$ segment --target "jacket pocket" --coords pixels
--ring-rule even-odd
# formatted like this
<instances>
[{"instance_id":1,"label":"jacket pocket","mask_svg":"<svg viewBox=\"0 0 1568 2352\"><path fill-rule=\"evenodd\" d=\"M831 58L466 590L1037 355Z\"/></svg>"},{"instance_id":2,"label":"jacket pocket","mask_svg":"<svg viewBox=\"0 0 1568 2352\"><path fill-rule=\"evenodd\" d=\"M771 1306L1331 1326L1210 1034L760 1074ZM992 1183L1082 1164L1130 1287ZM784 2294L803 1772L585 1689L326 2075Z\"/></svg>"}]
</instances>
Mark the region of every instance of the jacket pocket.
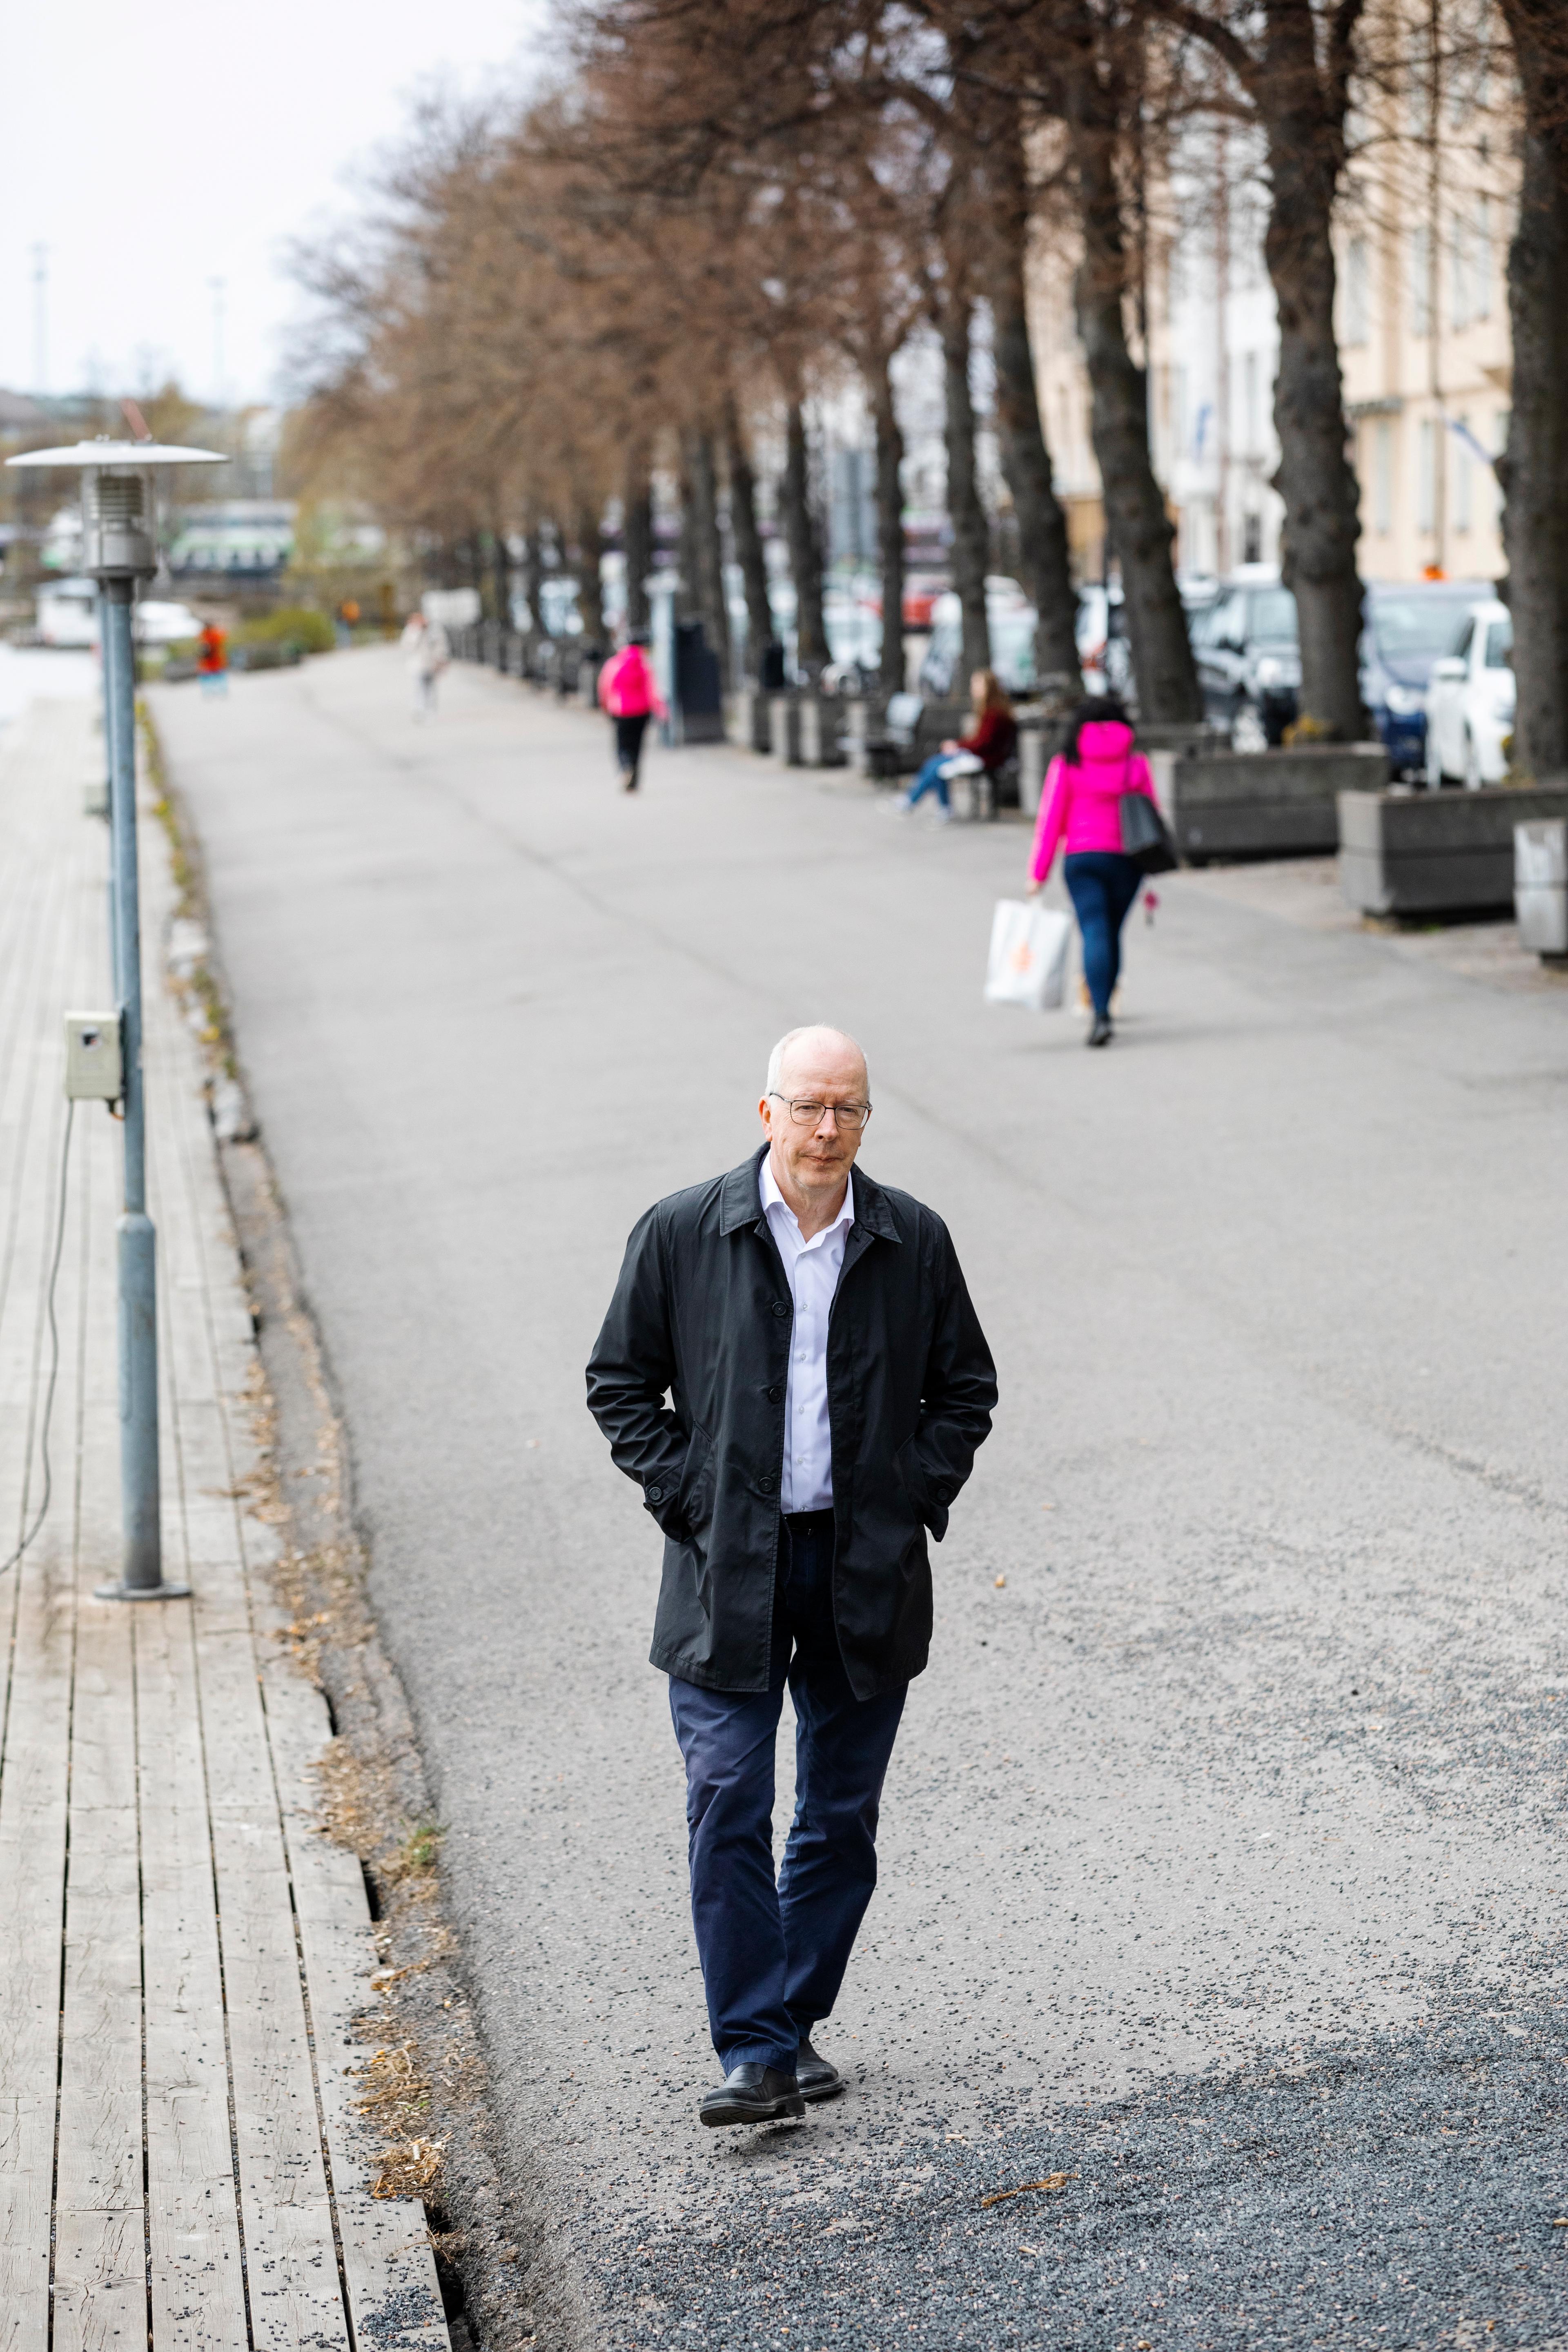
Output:
<instances>
[{"instance_id":1,"label":"jacket pocket","mask_svg":"<svg viewBox=\"0 0 1568 2352\"><path fill-rule=\"evenodd\" d=\"M677 1496L677 1518L684 1534L689 1536L705 1527L711 1517L714 1498L714 1465L712 1439L700 1424L694 1424L683 1465Z\"/></svg>"},{"instance_id":2,"label":"jacket pocket","mask_svg":"<svg viewBox=\"0 0 1568 2352\"><path fill-rule=\"evenodd\" d=\"M900 1484L917 1517L940 1541L946 1529L949 1512L934 1495L918 1454L915 1437L913 1433L896 1450L894 1460Z\"/></svg>"}]
</instances>

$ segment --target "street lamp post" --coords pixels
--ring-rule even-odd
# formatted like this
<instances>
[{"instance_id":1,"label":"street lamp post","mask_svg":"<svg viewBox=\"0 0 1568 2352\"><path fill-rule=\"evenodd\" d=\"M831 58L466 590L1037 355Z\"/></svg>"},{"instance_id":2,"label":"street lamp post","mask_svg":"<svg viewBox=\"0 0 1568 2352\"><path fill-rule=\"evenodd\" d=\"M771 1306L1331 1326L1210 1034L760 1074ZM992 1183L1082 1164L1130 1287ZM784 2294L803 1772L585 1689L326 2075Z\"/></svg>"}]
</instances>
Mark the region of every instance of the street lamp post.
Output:
<instances>
[{"instance_id":1,"label":"street lamp post","mask_svg":"<svg viewBox=\"0 0 1568 2352\"><path fill-rule=\"evenodd\" d=\"M149 443L115 443L106 439L21 455L7 461L12 467L75 467L81 477L84 570L99 582L111 840L111 962L121 1034L123 1130L122 1213L118 1224L118 1331L123 1542L121 1580L98 1589L100 1597L132 1601L184 1597L190 1588L165 1580L162 1568L157 1381L155 1234L146 1204L144 1087L142 1065L142 998L135 790L135 659L133 621L135 583L157 571L154 490L158 469L177 464L224 462L222 454Z\"/></svg>"}]
</instances>

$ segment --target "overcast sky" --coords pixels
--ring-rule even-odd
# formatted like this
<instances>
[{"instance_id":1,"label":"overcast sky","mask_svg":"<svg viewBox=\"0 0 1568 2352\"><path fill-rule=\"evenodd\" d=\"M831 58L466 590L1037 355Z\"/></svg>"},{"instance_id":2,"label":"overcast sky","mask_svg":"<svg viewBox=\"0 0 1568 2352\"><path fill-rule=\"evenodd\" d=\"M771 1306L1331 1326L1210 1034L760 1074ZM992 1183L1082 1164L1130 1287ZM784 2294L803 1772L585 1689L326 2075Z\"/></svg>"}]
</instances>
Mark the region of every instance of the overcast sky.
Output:
<instances>
[{"instance_id":1,"label":"overcast sky","mask_svg":"<svg viewBox=\"0 0 1568 2352\"><path fill-rule=\"evenodd\" d=\"M352 209L378 145L395 135L414 93L438 78L466 91L520 78L548 12L544 0L271 0L258 9L224 8L208 0L79 0L28 5L7 7L0 74L0 387L123 392L172 370L198 398L216 395L213 279L225 280L224 370L229 399L260 400L274 392L284 325L299 299L281 270L287 240ZM47 246L47 380L36 385L34 247Z\"/></svg>"}]
</instances>

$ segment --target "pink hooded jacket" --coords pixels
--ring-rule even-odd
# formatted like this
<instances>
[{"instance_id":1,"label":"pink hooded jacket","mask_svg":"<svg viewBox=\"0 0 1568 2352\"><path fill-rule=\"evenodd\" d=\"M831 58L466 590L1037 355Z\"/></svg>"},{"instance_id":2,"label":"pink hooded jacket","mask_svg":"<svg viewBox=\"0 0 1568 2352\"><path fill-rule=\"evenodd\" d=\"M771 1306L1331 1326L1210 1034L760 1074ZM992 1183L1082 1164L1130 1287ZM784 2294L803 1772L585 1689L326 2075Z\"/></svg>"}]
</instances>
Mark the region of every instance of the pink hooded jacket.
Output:
<instances>
[{"instance_id":1,"label":"pink hooded jacket","mask_svg":"<svg viewBox=\"0 0 1568 2352\"><path fill-rule=\"evenodd\" d=\"M667 709L658 691L652 670L644 649L630 644L605 664L600 674L597 690L599 701L607 714L616 719L645 716L651 712L663 719Z\"/></svg>"},{"instance_id":2,"label":"pink hooded jacket","mask_svg":"<svg viewBox=\"0 0 1568 2352\"><path fill-rule=\"evenodd\" d=\"M1134 734L1128 725L1116 720L1089 720L1079 728L1078 763L1070 766L1061 755L1052 761L1044 782L1030 869L1031 880L1042 883L1047 877L1065 831L1065 855L1121 851L1121 801L1124 793L1136 792L1154 798L1153 780L1146 760L1133 751Z\"/></svg>"}]
</instances>

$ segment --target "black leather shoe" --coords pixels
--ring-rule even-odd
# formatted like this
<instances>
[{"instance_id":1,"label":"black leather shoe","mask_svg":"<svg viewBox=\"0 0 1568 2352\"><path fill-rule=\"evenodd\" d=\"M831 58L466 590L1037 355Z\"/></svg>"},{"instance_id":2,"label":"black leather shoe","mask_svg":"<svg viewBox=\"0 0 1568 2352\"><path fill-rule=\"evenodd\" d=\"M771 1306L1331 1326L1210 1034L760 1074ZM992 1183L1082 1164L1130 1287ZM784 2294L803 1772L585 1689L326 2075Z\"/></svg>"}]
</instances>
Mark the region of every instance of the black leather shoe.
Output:
<instances>
[{"instance_id":1,"label":"black leather shoe","mask_svg":"<svg viewBox=\"0 0 1568 2352\"><path fill-rule=\"evenodd\" d=\"M700 2120L704 2126L714 2126L766 2122L804 2114L804 2101L795 2078L754 2063L742 2063L731 2070L722 2087L706 2094L700 2104Z\"/></svg>"},{"instance_id":2,"label":"black leather shoe","mask_svg":"<svg viewBox=\"0 0 1568 2352\"><path fill-rule=\"evenodd\" d=\"M804 2039L800 2044L797 2055L796 2082L801 2097L807 2101L822 2101L837 2095L846 2086L839 2070L815 2050L809 2039Z\"/></svg>"},{"instance_id":3,"label":"black leather shoe","mask_svg":"<svg viewBox=\"0 0 1568 2352\"><path fill-rule=\"evenodd\" d=\"M1110 1042L1113 1034L1112 1023L1106 1015L1096 1016L1085 1042L1091 1047L1102 1047Z\"/></svg>"}]
</instances>

